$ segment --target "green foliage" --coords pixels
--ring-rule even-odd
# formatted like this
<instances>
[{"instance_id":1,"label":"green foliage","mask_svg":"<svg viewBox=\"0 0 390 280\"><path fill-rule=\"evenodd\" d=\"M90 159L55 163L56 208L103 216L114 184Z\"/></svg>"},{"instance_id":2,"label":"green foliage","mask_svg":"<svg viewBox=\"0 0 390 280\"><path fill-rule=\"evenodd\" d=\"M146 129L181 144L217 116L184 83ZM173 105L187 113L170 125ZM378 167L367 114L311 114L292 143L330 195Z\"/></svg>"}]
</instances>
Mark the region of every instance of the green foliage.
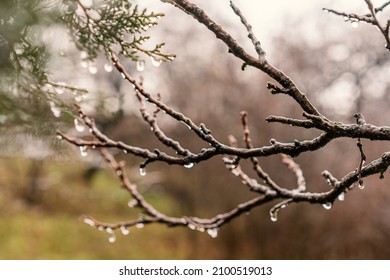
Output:
<instances>
[{"instance_id":1,"label":"green foliage","mask_svg":"<svg viewBox=\"0 0 390 280\"><path fill-rule=\"evenodd\" d=\"M65 24L72 35L78 48L86 52L90 59L94 59L100 50L104 50L106 53L117 52L135 61L139 58L138 52L143 53L157 60L172 60L174 56L161 53L161 49L165 43L158 44L152 49L143 48L142 44L151 37L142 35L146 31L151 27L157 25L157 20L163 16L161 13L147 12L146 9L140 10L138 5L134 5L127 0L114 0L112 1L97 1L86 4L81 1L67 1L67 13L63 18Z\"/></svg>"}]
</instances>

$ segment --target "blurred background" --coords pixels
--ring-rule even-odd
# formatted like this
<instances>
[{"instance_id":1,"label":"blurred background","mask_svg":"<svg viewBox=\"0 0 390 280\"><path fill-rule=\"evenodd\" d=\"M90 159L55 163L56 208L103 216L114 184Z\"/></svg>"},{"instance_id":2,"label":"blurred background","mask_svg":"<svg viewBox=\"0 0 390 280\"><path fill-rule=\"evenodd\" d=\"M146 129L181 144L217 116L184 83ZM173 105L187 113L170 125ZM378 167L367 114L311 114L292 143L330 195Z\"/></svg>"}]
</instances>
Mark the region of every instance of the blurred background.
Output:
<instances>
[{"instance_id":1,"label":"blurred background","mask_svg":"<svg viewBox=\"0 0 390 280\"><path fill-rule=\"evenodd\" d=\"M73 114L62 111L61 115L51 103L27 103L25 114L33 107L37 111L25 117L9 118L13 107L4 103L0 107L1 145L0 156L0 259L390 259L390 196L388 175L382 181L376 176L365 179L365 188L348 192L344 201L337 201L329 211L319 205L293 204L280 211L278 222L271 222L269 212L274 204L266 204L224 226L215 239L206 234L185 229L153 225L131 230L127 237L118 233L116 242L108 243L108 234L92 228L77 219L85 213L103 221L114 222L135 218L139 213L128 205L130 195L120 188L120 182L98 155L91 151L82 157L78 149L57 139L55 135L56 129L77 136L88 135L86 129L75 126ZM235 4L241 8L261 42L270 62L290 76L323 114L336 121L354 123L353 113L362 112L367 122L377 125L388 125L390 100L389 89L390 56L384 47L385 41L374 27L363 24L354 25L321 10L323 7L355 13L367 13L364 1L347 1L290 1L259 1L255 4L237 0ZM228 135L234 135L243 147L240 111L247 110L253 144L257 146L267 145L272 137L280 141L304 140L319 135L318 131L306 130L264 122L270 114L301 118L301 109L287 96L270 94L265 85L270 78L249 66L242 72L240 61L227 52L226 47L203 26L187 15L171 6L156 1L139 1L140 6L166 14L150 32L152 43L166 42L165 50L178 56L173 62L162 63L158 68L146 57L143 71L135 62L122 60L127 70L137 78L143 76L145 89L154 94L160 93L163 101L191 118L196 123L205 123L217 139L227 144ZM102 55L93 63L87 62L68 39L65 30L55 27L45 27L45 37L52 54L46 68L53 80L87 89L89 93L81 96L67 89L62 94L70 105L73 99L92 115L101 129L113 139L152 149L161 146L140 117L138 104L133 95L131 86L123 81L118 73L108 67L106 58ZM239 203L253 197L239 179L226 170L220 156L189 169L157 163L147 166L147 176L139 176L141 159L118 152L117 158L126 160L130 179L137 184L141 193L159 210L168 215L210 217L230 210ZM295 161L301 165L310 191L325 191L330 188L320 174L327 169L338 179L358 167L360 156L355 139L338 139L319 151L301 155ZM199 4L250 52L254 54L244 27L224 1L199 1ZM158 122L167 135L180 141L183 146L197 151L204 146L185 126L159 114ZM259 159L262 167L281 186L294 188L296 179L281 162L280 156ZM390 149L389 143L363 140L364 149L369 162ZM255 176L248 162L242 162L243 167L249 175ZM390 18L388 13L380 16L382 20Z\"/></svg>"}]
</instances>

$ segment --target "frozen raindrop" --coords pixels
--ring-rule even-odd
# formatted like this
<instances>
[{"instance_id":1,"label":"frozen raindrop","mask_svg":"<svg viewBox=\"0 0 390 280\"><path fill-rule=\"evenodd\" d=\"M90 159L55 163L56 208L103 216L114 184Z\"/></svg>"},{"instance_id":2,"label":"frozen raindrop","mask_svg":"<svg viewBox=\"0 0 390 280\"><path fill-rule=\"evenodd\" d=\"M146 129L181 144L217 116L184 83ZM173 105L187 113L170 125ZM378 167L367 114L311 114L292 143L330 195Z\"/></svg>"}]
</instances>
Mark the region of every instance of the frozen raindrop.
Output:
<instances>
[{"instance_id":1,"label":"frozen raindrop","mask_svg":"<svg viewBox=\"0 0 390 280\"><path fill-rule=\"evenodd\" d=\"M361 190L365 188L364 182L362 181L358 183L359 190L360 188Z\"/></svg>"},{"instance_id":2,"label":"frozen raindrop","mask_svg":"<svg viewBox=\"0 0 390 280\"><path fill-rule=\"evenodd\" d=\"M121 73L121 77L124 79L126 79L126 75L122 72Z\"/></svg>"},{"instance_id":3,"label":"frozen raindrop","mask_svg":"<svg viewBox=\"0 0 390 280\"><path fill-rule=\"evenodd\" d=\"M87 146L81 146L79 147L80 151L80 155L84 157L87 156L88 152L87 151Z\"/></svg>"},{"instance_id":4,"label":"frozen raindrop","mask_svg":"<svg viewBox=\"0 0 390 280\"><path fill-rule=\"evenodd\" d=\"M94 64L90 64L88 68L88 71L92 74L96 74L98 71L98 69L96 65Z\"/></svg>"},{"instance_id":5,"label":"frozen raindrop","mask_svg":"<svg viewBox=\"0 0 390 280\"><path fill-rule=\"evenodd\" d=\"M113 65L109 63L106 63L104 66L104 70L107 72L112 72L113 70Z\"/></svg>"},{"instance_id":6,"label":"frozen raindrop","mask_svg":"<svg viewBox=\"0 0 390 280\"><path fill-rule=\"evenodd\" d=\"M55 102L51 101L50 104L50 108L54 116L58 118L59 117L61 116L61 110L60 108L56 106Z\"/></svg>"},{"instance_id":7,"label":"frozen raindrop","mask_svg":"<svg viewBox=\"0 0 390 280\"><path fill-rule=\"evenodd\" d=\"M351 22L351 26L354 28L358 28L359 24L360 23L356 20L355 20Z\"/></svg>"},{"instance_id":8,"label":"frozen raindrop","mask_svg":"<svg viewBox=\"0 0 390 280\"><path fill-rule=\"evenodd\" d=\"M85 126L77 119L74 119L74 121L75 129L79 132L83 132L85 130Z\"/></svg>"},{"instance_id":9,"label":"frozen raindrop","mask_svg":"<svg viewBox=\"0 0 390 280\"><path fill-rule=\"evenodd\" d=\"M207 229L207 233L213 238L216 238L218 235L218 228L209 228L211 229Z\"/></svg>"},{"instance_id":10,"label":"frozen raindrop","mask_svg":"<svg viewBox=\"0 0 390 280\"><path fill-rule=\"evenodd\" d=\"M141 176L146 176L146 172L145 168L140 168L139 171Z\"/></svg>"},{"instance_id":11,"label":"frozen raindrop","mask_svg":"<svg viewBox=\"0 0 390 280\"><path fill-rule=\"evenodd\" d=\"M150 58L153 66L158 67L161 65L162 61L162 60L157 59L152 56Z\"/></svg>"},{"instance_id":12,"label":"frozen raindrop","mask_svg":"<svg viewBox=\"0 0 390 280\"><path fill-rule=\"evenodd\" d=\"M136 67L137 71L141 72L145 70L145 61L143 60L138 60L136 64Z\"/></svg>"},{"instance_id":13,"label":"frozen raindrop","mask_svg":"<svg viewBox=\"0 0 390 280\"><path fill-rule=\"evenodd\" d=\"M112 228L108 227L107 226L106 231L107 233L112 234L113 234L113 232Z\"/></svg>"},{"instance_id":14,"label":"frozen raindrop","mask_svg":"<svg viewBox=\"0 0 390 280\"><path fill-rule=\"evenodd\" d=\"M129 152L125 149L123 149L123 153L127 154Z\"/></svg>"},{"instance_id":15,"label":"frozen raindrop","mask_svg":"<svg viewBox=\"0 0 390 280\"><path fill-rule=\"evenodd\" d=\"M345 193L343 192L339 194L338 199L340 201L344 201L345 197Z\"/></svg>"},{"instance_id":16,"label":"frozen raindrop","mask_svg":"<svg viewBox=\"0 0 390 280\"><path fill-rule=\"evenodd\" d=\"M101 231L103 231L104 227L102 226L98 226L98 230Z\"/></svg>"},{"instance_id":17,"label":"frozen raindrop","mask_svg":"<svg viewBox=\"0 0 390 280\"><path fill-rule=\"evenodd\" d=\"M114 243L116 241L116 237L115 234L110 234L109 239L108 237L108 241L111 243Z\"/></svg>"},{"instance_id":18,"label":"frozen raindrop","mask_svg":"<svg viewBox=\"0 0 390 280\"><path fill-rule=\"evenodd\" d=\"M186 168L192 168L195 164L192 162L188 163L183 166Z\"/></svg>"},{"instance_id":19,"label":"frozen raindrop","mask_svg":"<svg viewBox=\"0 0 390 280\"><path fill-rule=\"evenodd\" d=\"M131 208L135 207L138 203L136 199L131 199L130 201L129 199L128 206Z\"/></svg>"},{"instance_id":20,"label":"frozen raindrop","mask_svg":"<svg viewBox=\"0 0 390 280\"><path fill-rule=\"evenodd\" d=\"M127 235L131 232L124 226L121 226L120 229L123 235Z\"/></svg>"},{"instance_id":21,"label":"frozen raindrop","mask_svg":"<svg viewBox=\"0 0 390 280\"><path fill-rule=\"evenodd\" d=\"M349 16L344 16L344 21L346 21L346 22L350 20Z\"/></svg>"},{"instance_id":22,"label":"frozen raindrop","mask_svg":"<svg viewBox=\"0 0 390 280\"><path fill-rule=\"evenodd\" d=\"M321 205L327 210L331 209L332 207L332 203L330 202L328 202Z\"/></svg>"},{"instance_id":23,"label":"frozen raindrop","mask_svg":"<svg viewBox=\"0 0 390 280\"><path fill-rule=\"evenodd\" d=\"M56 137L58 138L56 139L62 140L64 138L62 136L58 134Z\"/></svg>"},{"instance_id":24,"label":"frozen raindrop","mask_svg":"<svg viewBox=\"0 0 390 280\"><path fill-rule=\"evenodd\" d=\"M144 224L142 223L138 223L134 226L139 229L144 228Z\"/></svg>"},{"instance_id":25,"label":"frozen raindrop","mask_svg":"<svg viewBox=\"0 0 390 280\"><path fill-rule=\"evenodd\" d=\"M122 176L123 174L122 169L121 171L120 169L116 171L117 176Z\"/></svg>"}]
</instances>

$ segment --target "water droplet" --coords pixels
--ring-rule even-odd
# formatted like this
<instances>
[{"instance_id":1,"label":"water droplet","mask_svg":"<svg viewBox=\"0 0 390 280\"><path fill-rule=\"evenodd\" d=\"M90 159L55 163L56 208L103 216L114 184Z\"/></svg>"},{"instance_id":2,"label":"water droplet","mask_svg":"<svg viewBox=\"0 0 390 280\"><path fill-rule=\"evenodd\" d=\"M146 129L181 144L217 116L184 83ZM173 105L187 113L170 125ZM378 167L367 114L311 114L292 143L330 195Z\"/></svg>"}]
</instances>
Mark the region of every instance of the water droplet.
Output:
<instances>
[{"instance_id":1,"label":"water droplet","mask_svg":"<svg viewBox=\"0 0 390 280\"><path fill-rule=\"evenodd\" d=\"M113 65L109 63L106 63L104 66L104 70L107 72L112 72L113 70Z\"/></svg>"},{"instance_id":2,"label":"water droplet","mask_svg":"<svg viewBox=\"0 0 390 280\"><path fill-rule=\"evenodd\" d=\"M61 110L60 108L56 106L55 102L51 101L50 104L50 108L54 116L58 118L59 117L61 116Z\"/></svg>"},{"instance_id":3,"label":"water droplet","mask_svg":"<svg viewBox=\"0 0 390 280\"><path fill-rule=\"evenodd\" d=\"M345 197L345 193L343 192L339 194L338 199L340 201L344 201Z\"/></svg>"},{"instance_id":4,"label":"water droplet","mask_svg":"<svg viewBox=\"0 0 390 280\"><path fill-rule=\"evenodd\" d=\"M196 229L195 225L194 225L190 223L189 222L188 227L189 229L194 230Z\"/></svg>"},{"instance_id":5,"label":"water droplet","mask_svg":"<svg viewBox=\"0 0 390 280\"><path fill-rule=\"evenodd\" d=\"M136 64L136 67L137 71L141 72L145 70L145 61L143 60L138 60Z\"/></svg>"},{"instance_id":6,"label":"water droplet","mask_svg":"<svg viewBox=\"0 0 390 280\"><path fill-rule=\"evenodd\" d=\"M85 51L81 51L80 56L81 59L84 60L88 58L88 53Z\"/></svg>"},{"instance_id":7,"label":"water droplet","mask_svg":"<svg viewBox=\"0 0 390 280\"><path fill-rule=\"evenodd\" d=\"M98 71L98 69L96 65L94 64L90 64L88 68L88 71L92 74L96 74Z\"/></svg>"},{"instance_id":8,"label":"water droplet","mask_svg":"<svg viewBox=\"0 0 390 280\"><path fill-rule=\"evenodd\" d=\"M95 226L95 222L92 220L88 218L84 218L83 221L85 223L91 226Z\"/></svg>"},{"instance_id":9,"label":"water droplet","mask_svg":"<svg viewBox=\"0 0 390 280\"><path fill-rule=\"evenodd\" d=\"M277 222L278 218L277 215L277 211L270 211L270 218L272 222Z\"/></svg>"},{"instance_id":10,"label":"water droplet","mask_svg":"<svg viewBox=\"0 0 390 280\"><path fill-rule=\"evenodd\" d=\"M359 23L360 22L355 20L351 22L351 26L354 28L358 28L359 24Z\"/></svg>"},{"instance_id":11,"label":"water droplet","mask_svg":"<svg viewBox=\"0 0 390 280\"><path fill-rule=\"evenodd\" d=\"M122 169L121 171L120 169L116 171L117 176L119 176L119 177L123 175Z\"/></svg>"},{"instance_id":12,"label":"water droplet","mask_svg":"<svg viewBox=\"0 0 390 280\"><path fill-rule=\"evenodd\" d=\"M344 16L344 21L347 22L351 19L347 16Z\"/></svg>"},{"instance_id":13,"label":"water droplet","mask_svg":"<svg viewBox=\"0 0 390 280\"><path fill-rule=\"evenodd\" d=\"M106 231L107 233L112 234L113 232L112 228L108 227L107 226Z\"/></svg>"},{"instance_id":14,"label":"water droplet","mask_svg":"<svg viewBox=\"0 0 390 280\"><path fill-rule=\"evenodd\" d=\"M123 149L123 153L127 154L129 152L125 149Z\"/></svg>"},{"instance_id":15,"label":"water droplet","mask_svg":"<svg viewBox=\"0 0 390 280\"><path fill-rule=\"evenodd\" d=\"M129 199L128 206L131 208L135 207L138 203L136 199L131 199L130 201Z\"/></svg>"},{"instance_id":16,"label":"water droplet","mask_svg":"<svg viewBox=\"0 0 390 280\"><path fill-rule=\"evenodd\" d=\"M195 164L192 162L188 163L183 166L186 168L192 168Z\"/></svg>"},{"instance_id":17,"label":"water droplet","mask_svg":"<svg viewBox=\"0 0 390 280\"><path fill-rule=\"evenodd\" d=\"M331 209L332 207L332 203L330 202L328 202L321 205L327 210Z\"/></svg>"},{"instance_id":18,"label":"water droplet","mask_svg":"<svg viewBox=\"0 0 390 280\"><path fill-rule=\"evenodd\" d=\"M83 68L87 68L88 66L88 61L84 60L83 59L80 63L80 66Z\"/></svg>"},{"instance_id":19,"label":"water droplet","mask_svg":"<svg viewBox=\"0 0 390 280\"><path fill-rule=\"evenodd\" d=\"M98 226L98 230L101 231L103 231L104 227L102 226Z\"/></svg>"},{"instance_id":20,"label":"water droplet","mask_svg":"<svg viewBox=\"0 0 390 280\"><path fill-rule=\"evenodd\" d=\"M209 228L211 229L207 229L207 233L213 238L216 238L218 235L218 228Z\"/></svg>"},{"instance_id":21,"label":"water droplet","mask_svg":"<svg viewBox=\"0 0 390 280\"><path fill-rule=\"evenodd\" d=\"M126 79L126 75L122 72L121 73L121 77L124 79Z\"/></svg>"},{"instance_id":22,"label":"water droplet","mask_svg":"<svg viewBox=\"0 0 390 280\"><path fill-rule=\"evenodd\" d=\"M127 235L131 232L124 226L121 226L120 229L123 235Z\"/></svg>"},{"instance_id":23,"label":"water droplet","mask_svg":"<svg viewBox=\"0 0 390 280\"><path fill-rule=\"evenodd\" d=\"M114 243L116 241L116 237L115 234L110 234L109 239L108 237L108 241L111 243Z\"/></svg>"},{"instance_id":24,"label":"water droplet","mask_svg":"<svg viewBox=\"0 0 390 280\"><path fill-rule=\"evenodd\" d=\"M75 129L79 132L83 132L85 129L85 125L84 127L83 123L81 123L78 119L74 119Z\"/></svg>"},{"instance_id":25,"label":"water droplet","mask_svg":"<svg viewBox=\"0 0 390 280\"><path fill-rule=\"evenodd\" d=\"M58 138L56 139L62 140L64 138L62 136L58 134L56 137Z\"/></svg>"},{"instance_id":26,"label":"water droplet","mask_svg":"<svg viewBox=\"0 0 390 280\"><path fill-rule=\"evenodd\" d=\"M331 180L328 178L327 177L326 182L330 185L331 184Z\"/></svg>"},{"instance_id":27,"label":"water droplet","mask_svg":"<svg viewBox=\"0 0 390 280\"><path fill-rule=\"evenodd\" d=\"M146 176L146 172L145 168L140 168L139 171L141 176Z\"/></svg>"},{"instance_id":28,"label":"water droplet","mask_svg":"<svg viewBox=\"0 0 390 280\"><path fill-rule=\"evenodd\" d=\"M80 151L80 155L84 157L87 156L88 152L87 151L87 146L81 146L79 147Z\"/></svg>"},{"instance_id":29,"label":"water droplet","mask_svg":"<svg viewBox=\"0 0 390 280\"><path fill-rule=\"evenodd\" d=\"M151 56L150 58L153 66L158 67L161 65L162 61L162 60L157 59Z\"/></svg>"},{"instance_id":30,"label":"water droplet","mask_svg":"<svg viewBox=\"0 0 390 280\"><path fill-rule=\"evenodd\" d=\"M77 102L81 102L83 100L83 96L81 95L76 95L75 98L76 103Z\"/></svg>"},{"instance_id":31,"label":"water droplet","mask_svg":"<svg viewBox=\"0 0 390 280\"><path fill-rule=\"evenodd\" d=\"M358 183L358 185L359 189L363 190L365 187L364 182L362 181Z\"/></svg>"},{"instance_id":32,"label":"water droplet","mask_svg":"<svg viewBox=\"0 0 390 280\"><path fill-rule=\"evenodd\" d=\"M231 170L232 174L235 176L239 176L240 175L239 171L235 168Z\"/></svg>"},{"instance_id":33,"label":"water droplet","mask_svg":"<svg viewBox=\"0 0 390 280\"><path fill-rule=\"evenodd\" d=\"M142 223L138 223L134 226L139 229L144 228L144 224Z\"/></svg>"},{"instance_id":34,"label":"water droplet","mask_svg":"<svg viewBox=\"0 0 390 280\"><path fill-rule=\"evenodd\" d=\"M54 87L55 92L59 95L62 95L65 91L65 83L59 82L61 83L56 84L58 85Z\"/></svg>"}]
</instances>

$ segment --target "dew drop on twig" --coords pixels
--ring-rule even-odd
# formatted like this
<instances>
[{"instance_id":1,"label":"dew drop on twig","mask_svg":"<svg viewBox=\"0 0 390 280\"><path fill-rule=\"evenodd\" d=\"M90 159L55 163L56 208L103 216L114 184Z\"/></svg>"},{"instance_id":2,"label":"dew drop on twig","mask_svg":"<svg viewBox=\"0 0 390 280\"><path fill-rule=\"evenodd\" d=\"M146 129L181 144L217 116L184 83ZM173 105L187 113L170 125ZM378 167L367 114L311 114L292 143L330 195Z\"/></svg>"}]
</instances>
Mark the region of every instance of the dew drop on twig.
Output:
<instances>
[{"instance_id":1,"label":"dew drop on twig","mask_svg":"<svg viewBox=\"0 0 390 280\"><path fill-rule=\"evenodd\" d=\"M139 229L144 228L144 224L142 223L138 223L134 226Z\"/></svg>"},{"instance_id":2,"label":"dew drop on twig","mask_svg":"<svg viewBox=\"0 0 390 280\"><path fill-rule=\"evenodd\" d=\"M120 229L123 235L127 235L131 232L124 226L121 226Z\"/></svg>"},{"instance_id":3,"label":"dew drop on twig","mask_svg":"<svg viewBox=\"0 0 390 280\"><path fill-rule=\"evenodd\" d=\"M328 202L321 205L327 210L331 209L332 207L332 203L330 202Z\"/></svg>"},{"instance_id":4,"label":"dew drop on twig","mask_svg":"<svg viewBox=\"0 0 390 280\"><path fill-rule=\"evenodd\" d=\"M192 162L190 162L186 164L183 166L186 168L192 168L195 164Z\"/></svg>"},{"instance_id":5,"label":"dew drop on twig","mask_svg":"<svg viewBox=\"0 0 390 280\"><path fill-rule=\"evenodd\" d=\"M128 206L131 208L135 207L138 203L136 199L131 199L130 201L129 199Z\"/></svg>"},{"instance_id":6,"label":"dew drop on twig","mask_svg":"<svg viewBox=\"0 0 390 280\"><path fill-rule=\"evenodd\" d=\"M116 240L116 235L114 234L110 234L109 239L108 237L108 241L111 243L114 243Z\"/></svg>"},{"instance_id":7,"label":"dew drop on twig","mask_svg":"<svg viewBox=\"0 0 390 280\"><path fill-rule=\"evenodd\" d=\"M162 61L153 57L152 55L150 58L153 66L158 67L161 65Z\"/></svg>"},{"instance_id":8,"label":"dew drop on twig","mask_svg":"<svg viewBox=\"0 0 390 280\"><path fill-rule=\"evenodd\" d=\"M80 151L80 155L84 157L87 156L88 152L87 151L87 146L81 146L79 147Z\"/></svg>"},{"instance_id":9,"label":"dew drop on twig","mask_svg":"<svg viewBox=\"0 0 390 280\"><path fill-rule=\"evenodd\" d=\"M112 72L113 70L113 65L109 63L106 63L104 66L104 70L107 72Z\"/></svg>"},{"instance_id":10,"label":"dew drop on twig","mask_svg":"<svg viewBox=\"0 0 390 280\"><path fill-rule=\"evenodd\" d=\"M211 229L207 229L207 233L213 238L216 238L218 235L218 228L209 228Z\"/></svg>"},{"instance_id":11,"label":"dew drop on twig","mask_svg":"<svg viewBox=\"0 0 390 280\"><path fill-rule=\"evenodd\" d=\"M51 101L50 104L50 108L55 118L56 116L57 118L61 116L61 110L60 108L56 106L55 102Z\"/></svg>"},{"instance_id":12,"label":"dew drop on twig","mask_svg":"<svg viewBox=\"0 0 390 280\"><path fill-rule=\"evenodd\" d=\"M146 176L146 172L145 168L140 168L139 171L141 176Z\"/></svg>"},{"instance_id":13,"label":"dew drop on twig","mask_svg":"<svg viewBox=\"0 0 390 280\"><path fill-rule=\"evenodd\" d=\"M339 194L338 199L340 201L344 201L345 197L345 193L343 192Z\"/></svg>"},{"instance_id":14,"label":"dew drop on twig","mask_svg":"<svg viewBox=\"0 0 390 280\"><path fill-rule=\"evenodd\" d=\"M84 127L83 123L81 123L78 119L74 119L74 123L76 131L81 132L83 132L85 129L85 125Z\"/></svg>"},{"instance_id":15,"label":"dew drop on twig","mask_svg":"<svg viewBox=\"0 0 390 280\"><path fill-rule=\"evenodd\" d=\"M145 70L145 61L143 60L138 60L136 64L136 67L137 71L141 72Z\"/></svg>"}]
</instances>

